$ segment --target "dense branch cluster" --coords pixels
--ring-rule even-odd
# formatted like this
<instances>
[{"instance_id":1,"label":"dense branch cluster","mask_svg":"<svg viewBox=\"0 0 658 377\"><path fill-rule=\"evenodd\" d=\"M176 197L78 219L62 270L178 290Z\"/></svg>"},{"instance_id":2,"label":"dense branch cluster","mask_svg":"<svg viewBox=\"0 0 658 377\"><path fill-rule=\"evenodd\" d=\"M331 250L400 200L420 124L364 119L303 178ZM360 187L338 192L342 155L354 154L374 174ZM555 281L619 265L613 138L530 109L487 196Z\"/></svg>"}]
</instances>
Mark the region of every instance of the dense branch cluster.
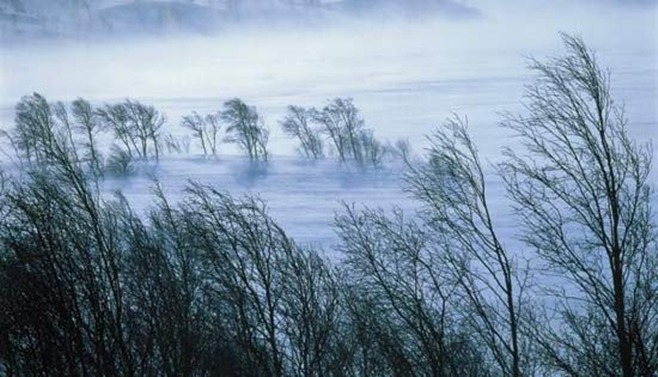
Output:
<instances>
[{"instance_id":1,"label":"dense branch cluster","mask_svg":"<svg viewBox=\"0 0 658 377\"><path fill-rule=\"evenodd\" d=\"M485 172L465 118L452 117L431 136L426 160L408 162L406 188L418 201L420 210L409 213L345 205L334 221L342 260L327 262L318 250L297 244L269 216L264 202L254 197L237 198L211 187L190 182L181 201L172 204L156 183L154 204L146 214L136 214L124 197L102 198L98 188L102 167L95 135L111 128L126 155L158 159L163 116L154 109L131 100L95 109L86 101L49 105L41 95L26 97L18 104L15 128L8 133L21 169L0 177L0 374L14 376L50 375L285 376L655 376L658 371L658 257L649 178L652 150L628 138L624 113L610 98L608 78L580 39L564 35L567 54L544 63L533 61L538 80L528 87L525 114L507 115L503 125L517 134L522 146L505 151L506 159L497 168L519 222L520 245L513 246L499 235L500 215L492 209ZM351 101L337 98L320 111L292 106L281 127L300 141L302 154L319 159L329 147L342 159L371 160L363 135L369 134ZM203 116L195 113L183 119L183 126L193 131L206 153L215 154L221 120L227 127L228 136L254 160L266 159L267 133L254 109L234 98L219 113ZM402 155L409 148L399 144Z\"/></svg>"}]
</instances>

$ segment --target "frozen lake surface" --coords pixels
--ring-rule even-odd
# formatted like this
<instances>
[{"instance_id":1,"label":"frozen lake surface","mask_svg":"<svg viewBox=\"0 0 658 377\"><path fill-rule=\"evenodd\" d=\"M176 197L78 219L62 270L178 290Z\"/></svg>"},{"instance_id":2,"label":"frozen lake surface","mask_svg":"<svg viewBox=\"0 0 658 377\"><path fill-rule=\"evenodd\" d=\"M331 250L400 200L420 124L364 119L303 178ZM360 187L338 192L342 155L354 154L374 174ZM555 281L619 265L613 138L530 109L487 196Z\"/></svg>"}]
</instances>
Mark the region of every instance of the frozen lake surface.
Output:
<instances>
[{"instance_id":1,"label":"frozen lake surface","mask_svg":"<svg viewBox=\"0 0 658 377\"><path fill-rule=\"evenodd\" d=\"M201 158L187 158L165 159L156 167L143 167L137 177L129 179L106 179L104 188L108 193L119 190L131 201L137 211L144 211L155 201L148 188L154 186L154 179L158 180L168 198L181 193L190 180L213 186L237 195L255 195L266 201L271 214L297 241L330 249L337 241L331 225L335 211L341 208L341 202L391 209L395 205L409 209L414 208L414 203L401 192L403 166L399 163L376 169L345 166L330 160L312 162L294 157L278 156L264 167L253 167L246 158L232 157L226 160L205 160Z\"/></svg>"},{"instance_id":2,"label":"frozen lake surface","mask_svg":"<svg viewBox=\"0 0 658 377\"><path fill-rule=\"evenodd\" d=\"M360 171L327 160L314 164L296 158L293 144L283 136L278 124L288 104L322 107L332 97L352 97L378 138L392 140L406 137L420 153L426 145L425 136L453 112L469 116L470 130L485 160L498 161L501 146L514 143L498 125L503 111L520 111L524 84L530 82L531 73L525 69L528 55L540 59L560 53L559 31L580 34L597 53L601 64L611 69L613 98L626 104L630 131L639 141L658 139L658 20L655 9L616 8L606 9L592 5L567 10L531 9L483 9L484 19L469 21L434 20L366 23L346 20L334 27L298 30L231 31L219 36L172 37L160 39L71 42L36 42L25 45L3 46L0 50L0 120L4 129L11 126L14 105L21 96L36 91L53 100L69 101L81 96L99 104L131 97L156 106L168 115L168 131L181 134L180 117L194 111L202 113L218 111L224 101L236 96L257 107L272 132L270 143L272 159L266 170L254 171L225 144L220 161L207 161L194 156L166 158L153 173L171 196L178 194L188 179L202 181L237 194L255 193L267 201L273 215L296 239L330 248L336 239L330 225L341 201L374 206L413 208L414 204L401 189L402 165L391 165L379 170ZM137 207L144 208L150 201L151 174L142 173L126 181L108 179L106 190L122 189ZM503 228L510 229L514 226L505 215L503 188L493 179L491 189Z\"/></svg>"}]
</instances>

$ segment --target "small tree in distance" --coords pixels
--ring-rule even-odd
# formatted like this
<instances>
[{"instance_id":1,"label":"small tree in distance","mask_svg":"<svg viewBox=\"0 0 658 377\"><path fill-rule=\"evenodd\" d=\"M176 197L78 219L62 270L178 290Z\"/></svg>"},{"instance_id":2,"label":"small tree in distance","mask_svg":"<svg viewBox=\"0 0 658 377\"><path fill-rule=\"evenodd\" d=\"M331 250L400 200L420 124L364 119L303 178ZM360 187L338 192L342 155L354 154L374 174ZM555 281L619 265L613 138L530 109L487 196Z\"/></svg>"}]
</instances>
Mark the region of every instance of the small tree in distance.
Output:
<instances>
[{"instance_id":1,"label":"small tree in distance","mask_svg":"<svg viewBox=\"0 0 658 377\"><path fill-rule=\"evenodd\" d=\"M45 97L35 92L32 96L24 96L16 106L16 112L15 127L9 135L12 143L17 151L24 161L29 163L33 162L40 163L47 161L55 141L55 123L52 110Z\"/></svg>"},{"instance_id":2,"label":"small tree in distance","mask_svg":"<svg viewBox=\"0 0 658 377\"><path fill-rule=\"evenodd\" d=\"M221 114L218 112L211 114L207 114L204 119L207 125L207 128L205 133L206 137L206 141L205 143L210 150L210 152L213 156L217 156L217 148L219 140L218 135L222 127L221 122Z\"/></svg>"},{"instance_id":3,"label":"small tree in distance","mask_svg":"<svg viewBox=\"0 0 658 377\"><path fill-rule=\"evenodd\" d=\"M353 161L362 166L367 165L378 166L391 150L383 145L379 140L375 138L373 130L365 126L365 122L353 102L353 98L334 98L320 111L311 108L305 115L312 116L313 120L321 126L321 130L329 139L332 148L341 162ZM287 124L293 127L294 124Z\"/></svg>"},{"instance_id":4,"label":"small tree in distance","mask_svg":"<svg viewBox=\"0 0 658 377\"><path fill-rule=\"evenodd\" d=\"M300 141L300 150L305 157L316 160L324 157L324 148L322 140L319 134L319 130L313 127L311 123L314 119L315 113L315 109L307 109L292 105L288 107L288 112L285 118L281 123L283 131L288 135Z\"/></svg>"},{"instance_id":5,"label":"small tree in distance","mask_svg":"<svg viewBox=\"0 0 658 377\"><path fill-rule=\"evenodd\" d=\"M269 137L269 131L263 124L262 120L257 112L255 107L246 105L240 98L235 98L225 102L221 113L221 119L228 124L226 131L226 142L235 143L246 153L251 161L267 161L268 155L267 148L267 144Z\"/></svg>"},{"instance_id":6,"label":"small tree in distance","mask_svg":"<svg viewBox=\"0 0 658 377\"><path fill-rule=\"evenodd\" d=\"M103 125L93 107L88 101L78 97L71 105L73 117L76 121L75 129L79 132L83 134L84 140L82 146L86 151L84 157L88 160L92 170L97 174L101 175L103 163L102 155L98 148L96 138L98 134L104 130Z\"/></svg>"},{"instance_id":7,"label":"small tree in distance","mask_svg":"<svg viewBox=\"0 0 658 377\"><path fill-rule=\"evenodd\" d=\"M209 114L205 116L201 116L195 110L191 115L183 116L182 125L193 132L193 137L199 140L205 157L209 154L216 156L217 152L218 133L221 129L220 118L220 114Z\"/></svg>"},{"instance_id":8,"label":"small tree in distance","mask_svg":"<svg viewBox=\"0 0 658 377\"><path fill-rule=\"evenodd\" d=\"M358 114L358 109L355 107L351 98L336 98L331 101L320 111L315 113L316 121L322 125L324 131L331 141L340 161L344 162L351 159L357 162L363 162L363 157L359 142L359 132L364 128L364 122Z\"/></svg>"},{"instance_id":9,"label":"small tree in distance","mask_svg":"<svg viewBox=\"0 0 658 377\"><path fill-rule=\"evenodd\" d=\"M97 113L105 126L112 130L116 138L120 140L129 156L148 159L149 155L154 154L156 161L158 161L160 156L161 139L161 130L166 121L166 116L152 106L146 105L134 100L128 99L120 103L111 105L106 105L98 110Z\"/></svg>"}]
</instances>

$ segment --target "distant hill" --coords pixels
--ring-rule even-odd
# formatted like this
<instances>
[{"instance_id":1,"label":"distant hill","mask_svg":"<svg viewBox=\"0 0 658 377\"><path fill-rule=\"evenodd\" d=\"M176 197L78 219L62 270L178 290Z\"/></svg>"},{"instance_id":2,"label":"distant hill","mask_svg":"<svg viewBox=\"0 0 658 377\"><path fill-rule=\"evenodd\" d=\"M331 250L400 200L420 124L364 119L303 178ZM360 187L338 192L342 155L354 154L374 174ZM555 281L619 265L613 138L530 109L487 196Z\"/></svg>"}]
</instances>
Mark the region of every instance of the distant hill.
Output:
<instances>
[{"instance_id":1,"label":"distant hill","mask_svg":"<svg viewBox=\"0 0 658 377\"><path fill-rule=\"evenodd\" d=\"M387 13L396 12L402 15L408 15L415 16L425 14L442 14L446 16L457 17L476 17L481 14L477 9L455 1L445 0L344 0L334 4L349 11L356 11L362 13Z\"/></svg>"},{"instance_id":2,"label":"distant hill","mask_svg":"<svg viewBox=\"0 0 658 377\"><path fill-rule=\"evenodd\" d=\"M130 2L98 10L96 14L97 18L102 21L105 31L126 33L137 32L159 32L177 30L181 30L203 32L212 30L221 16L225 14L224 9L190 2L160 1L150 2L139 1L141 2Z\"/></svg>"},{"instance_id":3,"label":"distant hill","mask_svg":"<svg viewBox=\"0 0 658 377\"><path fill-rule=\"evenodd\" d=\"M254 21L260 23L295 22L312 23L327 19L334 13L355 14L361 17L371 14L387 14L394 13L406 16L437 14L464 17L478 16L477 10L450 0L4 0L0 4L0 37L6 38L25 37L69 37L73 38L96 35L140 33L159 33L173 31L210 32L228 24Z\"/></svg>"}]
</instances>

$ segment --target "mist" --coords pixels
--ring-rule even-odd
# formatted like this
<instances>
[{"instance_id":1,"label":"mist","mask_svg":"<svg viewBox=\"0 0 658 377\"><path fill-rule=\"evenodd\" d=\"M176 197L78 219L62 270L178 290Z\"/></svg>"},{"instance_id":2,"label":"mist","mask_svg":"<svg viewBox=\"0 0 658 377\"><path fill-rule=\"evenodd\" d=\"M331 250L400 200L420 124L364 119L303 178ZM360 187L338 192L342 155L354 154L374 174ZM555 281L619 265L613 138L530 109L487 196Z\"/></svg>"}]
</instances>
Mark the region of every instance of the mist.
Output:
<instances>
[{"instance_id":1,"label":"mist","mask_svg":"<svg viewBox=\"0 0 658 377\"><path fill-rule=\"evenodd\" d=\"M510 144L509 136L498 126L502 112L520 112L523 89L532 76L526 68L529 56L541 59L560 51L559 31L582 36L612 74L613 98L626 104L630 132L642 140L658 137L658 50L657 7L652 4L621 4L613 2L505 2L470 1L454 5L461 10L445 9L401 8L393 2L374 10L354 9L326 12L317 23L309 22L308 13L292 13L303 21L264 22L256 16L213 31L174 30L145 33L141 31L59 38L39 38L3 43L0 53L0 126L7 130L13 122L15 103L23 96L38 91L51 101L71 101L81 96L97 106L129 97L153 105L166 114L165 131L182 135L181 117L195 111L206 113L217 111L225 101L236 96L257 107L271 133L269 148L274 157L269 173L259 179L246 179L240 167L221 180L212 174L218 167L203 165L180 174L179 162L163 163L158 176L174 185L189 178L210 181L234 192L256 192L269 200L276 217L300 232L292 234L312 241L325 242L333 232L328 227L339 199L410 205L401 193L401 168L382 173L388 180L372 176L378 190L372 191L362 182L362 191L352 191L326 167L315 171L319 177L301 183L302 169L288 167L297 155L293 143L283 135L279 125L288 105L323 107L333 97L352 97L369 127L383 140L407 139L420 154L427 145L426 136L454 112L468 117L472 134L484 158L495 163L501 156L501 148ZM316 211L315 226L308 230L309 219L297 216L305 209L289 205L299 193L289 193L289 182L306 187L304 204L309 206L314 196L326 204ZM147 184L116 183L137 198L145 199ZM229 145L220 152L229 156L239 153ZM322 189L336 184L345 190ZM330 184L321 175L334 176ZM322 233L322 241L313 236Z\"/></svg>"}]
</instances>

